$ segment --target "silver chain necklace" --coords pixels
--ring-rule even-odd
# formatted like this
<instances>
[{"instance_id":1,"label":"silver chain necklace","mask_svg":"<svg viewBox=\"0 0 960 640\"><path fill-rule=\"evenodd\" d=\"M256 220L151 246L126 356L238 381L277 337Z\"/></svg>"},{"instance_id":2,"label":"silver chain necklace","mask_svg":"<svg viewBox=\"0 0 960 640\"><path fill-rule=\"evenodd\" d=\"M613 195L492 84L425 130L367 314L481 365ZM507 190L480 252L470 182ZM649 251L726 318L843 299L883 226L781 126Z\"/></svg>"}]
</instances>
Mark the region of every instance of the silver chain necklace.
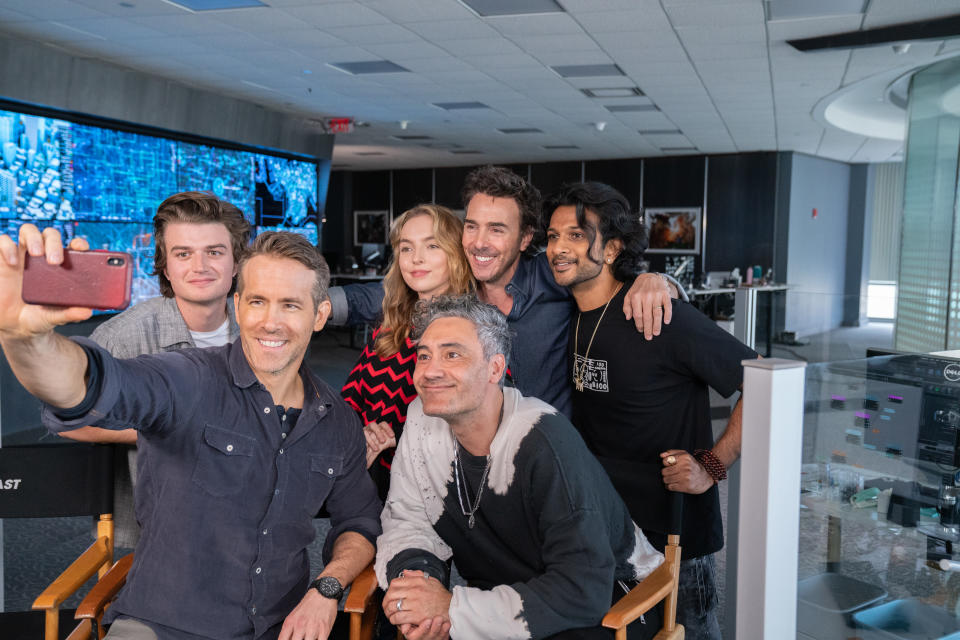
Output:
<instances>
[{"instance_id":1,"label":"silver chain necklace","mask_svg":"<svg viewBox=\"0 0 960 640\"><path fill-rule=\"evenodd\" d=\"M490 455L486 455L486 464L480 481L480 485L477 492L475 504L471 505L467 494L466 506L464 506L464 495L467 491L465 485L462 491L460 477L463 473L463 484L466 485L467 478L461 461L459 452L460 446L455 441L455 474L458 497L458 501L463 515L468 517L468 528L473 529L476 521L475 514L479 507L483 491L485 487L487 477L491 464L491 459Z\"/></svg>"}]
</instances>

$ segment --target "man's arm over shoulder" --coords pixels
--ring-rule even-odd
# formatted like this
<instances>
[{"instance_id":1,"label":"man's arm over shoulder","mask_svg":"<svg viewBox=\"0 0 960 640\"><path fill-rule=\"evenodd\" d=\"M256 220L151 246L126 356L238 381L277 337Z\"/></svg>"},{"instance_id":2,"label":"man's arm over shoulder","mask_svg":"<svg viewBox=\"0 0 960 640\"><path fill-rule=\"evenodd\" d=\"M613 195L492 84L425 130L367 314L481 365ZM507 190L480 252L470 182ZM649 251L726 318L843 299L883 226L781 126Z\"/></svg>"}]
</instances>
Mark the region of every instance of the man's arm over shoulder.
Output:
<instances>
[{"instance_id":1,"label":"man's arm over shoulder","mask_svg":"<svg viewBox=\"0 0 960 640\"><path fill-rule=\"evenodd\" d=\"M378 324L382 315L382 304L384 295L382 282L377 281L363 284L351 284L341 287L331 287L329 292L332 308L329 323L334 326L351 325L364 323L371 324Z\"/></svg>"}]
</instances>

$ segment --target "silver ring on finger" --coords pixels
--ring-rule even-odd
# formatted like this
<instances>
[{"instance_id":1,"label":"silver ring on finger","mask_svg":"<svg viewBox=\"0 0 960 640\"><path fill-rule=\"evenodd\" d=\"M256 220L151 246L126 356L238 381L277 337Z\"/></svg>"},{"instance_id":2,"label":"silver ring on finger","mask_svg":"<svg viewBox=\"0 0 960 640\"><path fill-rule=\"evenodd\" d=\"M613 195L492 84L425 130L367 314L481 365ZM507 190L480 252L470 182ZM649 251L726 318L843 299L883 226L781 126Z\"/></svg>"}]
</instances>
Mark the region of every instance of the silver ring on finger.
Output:
<instances>
[{"instance_id":1,"label":"silver ring on finger","mask_svg":"<svg viewBox=\"0 0 960 640\"><path fill-rule=\"evenodd\" d=\"M401 598L399 599L398 600L396 606L397 611L402 611L402 605L403 599Z\"/></svg>"}]
</instances>

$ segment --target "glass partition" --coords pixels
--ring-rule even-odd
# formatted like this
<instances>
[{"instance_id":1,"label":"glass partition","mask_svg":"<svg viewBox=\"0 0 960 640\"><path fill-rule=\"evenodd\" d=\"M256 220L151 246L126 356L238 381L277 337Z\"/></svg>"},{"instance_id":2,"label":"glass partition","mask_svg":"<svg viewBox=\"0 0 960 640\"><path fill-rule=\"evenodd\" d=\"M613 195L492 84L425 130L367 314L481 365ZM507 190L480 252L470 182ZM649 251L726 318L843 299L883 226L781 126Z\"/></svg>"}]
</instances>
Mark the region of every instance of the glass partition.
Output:
<instances>
[{"instance_id":1,"label":"glass partition","mask_svg":"<svg viewBox=\"0 0 960 640\"><path fill-rule=\"evenodd\" d=\"M943 638L960 639L960 461L960 361L926 355L897 355L811 365L806 368L803 430L798 571L797 637L805 639L896 639Z\"/></svg>"}]
</instances>

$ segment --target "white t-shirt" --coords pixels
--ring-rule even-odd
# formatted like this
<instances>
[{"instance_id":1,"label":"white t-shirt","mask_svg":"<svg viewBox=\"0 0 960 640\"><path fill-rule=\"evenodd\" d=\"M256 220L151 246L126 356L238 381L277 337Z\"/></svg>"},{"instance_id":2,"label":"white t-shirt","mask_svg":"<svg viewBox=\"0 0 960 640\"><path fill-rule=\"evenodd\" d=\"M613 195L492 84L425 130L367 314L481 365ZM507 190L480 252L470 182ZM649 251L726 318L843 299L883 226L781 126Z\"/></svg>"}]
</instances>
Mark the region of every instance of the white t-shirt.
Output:
<instances>
[{"instance_id":1,"label":"white t-shirt","mask_svg":"<svg viewBox=\"0 0 960 640\"><path fill-rule=\"evenodd\" d=\"M228 342L229 324L226 319L221 326L214 330L209 332L201 332L190 330L191 336L196 347L200 348L222 346Z\"/></svg>"}]
</instances>

